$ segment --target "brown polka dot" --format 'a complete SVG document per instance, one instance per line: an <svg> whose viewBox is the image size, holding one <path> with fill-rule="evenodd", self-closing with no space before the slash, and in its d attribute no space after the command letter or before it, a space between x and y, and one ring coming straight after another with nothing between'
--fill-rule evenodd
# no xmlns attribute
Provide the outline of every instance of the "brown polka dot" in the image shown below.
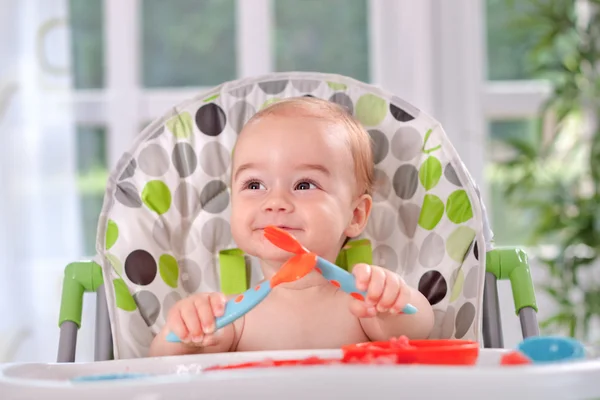
<svg viewBox="0 0 600 400"><path fill-rule="evenodd" d="M447 284L445 279L440 272L434 270L426 272L420 279L418 286L418 290L427 298L431 305L434 305L438 303L443 300L447 293Z"/></svg>
<svg viewBox="0 0 600 400"><path fill-rule="evenodd" d="M151 254L144 250L138 249L130 253L127 257L125 263L125 272L128 279L132 282L139 285L148 285L155 279L157 271L157 264Z"/></svg>

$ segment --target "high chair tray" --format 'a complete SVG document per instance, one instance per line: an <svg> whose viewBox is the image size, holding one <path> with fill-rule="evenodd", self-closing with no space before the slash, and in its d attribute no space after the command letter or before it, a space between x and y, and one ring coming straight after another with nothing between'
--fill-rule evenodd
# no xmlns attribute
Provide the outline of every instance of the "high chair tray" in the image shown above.
<svg viewBox="0 0 600 400"><path fill-rule="evenodd" d="M477 363L471 366L399 365L327 365L323 366L219 370L202 373L206 367L264 360L300 359L315 356L326 359L342 357L342 350L324 350L232 353L124 360L90 363L58 364L29 363L25 364L7 364L0 366L0 391L2 400L17 399L129 399L148 400L171 399L225 399L274 398L287 400L313 398L358 398L369 399L426 398L495 399L518 398L545 399L589 399L600 398L600 358L590 358L582 361L530 366L502 366L499 359L509 350L481 349ZM76 381L78 377L100 374L140 374L140 379Z"/></svg>

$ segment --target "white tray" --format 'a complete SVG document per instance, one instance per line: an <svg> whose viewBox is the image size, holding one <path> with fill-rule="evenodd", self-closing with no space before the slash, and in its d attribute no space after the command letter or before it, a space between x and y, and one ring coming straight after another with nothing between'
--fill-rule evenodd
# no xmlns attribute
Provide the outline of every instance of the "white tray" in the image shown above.
<svg viewBox="0 0 600 400"><path fill-rule="evenodd" d="M24 399L103 399L118 400L123 399L146 400L173 399L234 399L273 398L286 400L324 398L398 399L417 398L440 399L600 399L600 359L596 358L583 361L539 366L499 366L500 357L506 350L481 349L478 365L469 367L408 365L398 366L322 366L235 370L200 373L201 367L265 359L305 358L313 355L324 357L341 357L340 350L306 351L255 352L124 360L92 363L52 364L29 363L25 364L6 364L0 366L0 396L1 400ZM83 382L70 381L74 377L110 373L152 373L157 377L141 379Z"/></svg>

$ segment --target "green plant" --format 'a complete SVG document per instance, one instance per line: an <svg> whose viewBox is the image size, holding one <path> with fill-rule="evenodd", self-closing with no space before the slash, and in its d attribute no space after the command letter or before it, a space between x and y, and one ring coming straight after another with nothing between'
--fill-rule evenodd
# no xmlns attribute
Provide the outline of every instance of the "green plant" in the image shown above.
<svg viewBox="0 0 600 400"><path fill-rule="evenodd" d="M512 149L512 156L496 168L505 181L505 199L530 213L532 223L529 244L536 249L539 261L547 268L548 278L538 289L544 290L557 303L558 311L540 324L543 331L566 334L587 341L593 340L590 327L593 321L600 318L600 0L589 0L584 3L573 0L532 0L524 2L512 2L510 6L519 8L522 16L515 23L513 29L523 29L535 40L527 58L531 73L535 78L546 79L552 84L551 95L540 111L539 129L533 135L507 138L504 143Z"/></svg>

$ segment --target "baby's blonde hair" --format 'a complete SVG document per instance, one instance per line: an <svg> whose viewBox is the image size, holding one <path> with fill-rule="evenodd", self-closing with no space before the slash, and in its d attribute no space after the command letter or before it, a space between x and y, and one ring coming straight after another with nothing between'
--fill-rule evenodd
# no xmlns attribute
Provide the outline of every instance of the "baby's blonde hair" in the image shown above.
<svg viewBox="0 0 600 400"><path fill-rule="evenodd" d="M254 121L272 115L283 115L287 112L293 112L295 116L299 115L314 118L321 118L337 124L341 124L347 133L347 141L353 159L358 191L359 195L365 194L372 195L374 182L374 166L371 140L370 136L360 122L343 107L333 102L313 97L294 97L277 101L256 113L246 124L250 124Z"/></svg>

